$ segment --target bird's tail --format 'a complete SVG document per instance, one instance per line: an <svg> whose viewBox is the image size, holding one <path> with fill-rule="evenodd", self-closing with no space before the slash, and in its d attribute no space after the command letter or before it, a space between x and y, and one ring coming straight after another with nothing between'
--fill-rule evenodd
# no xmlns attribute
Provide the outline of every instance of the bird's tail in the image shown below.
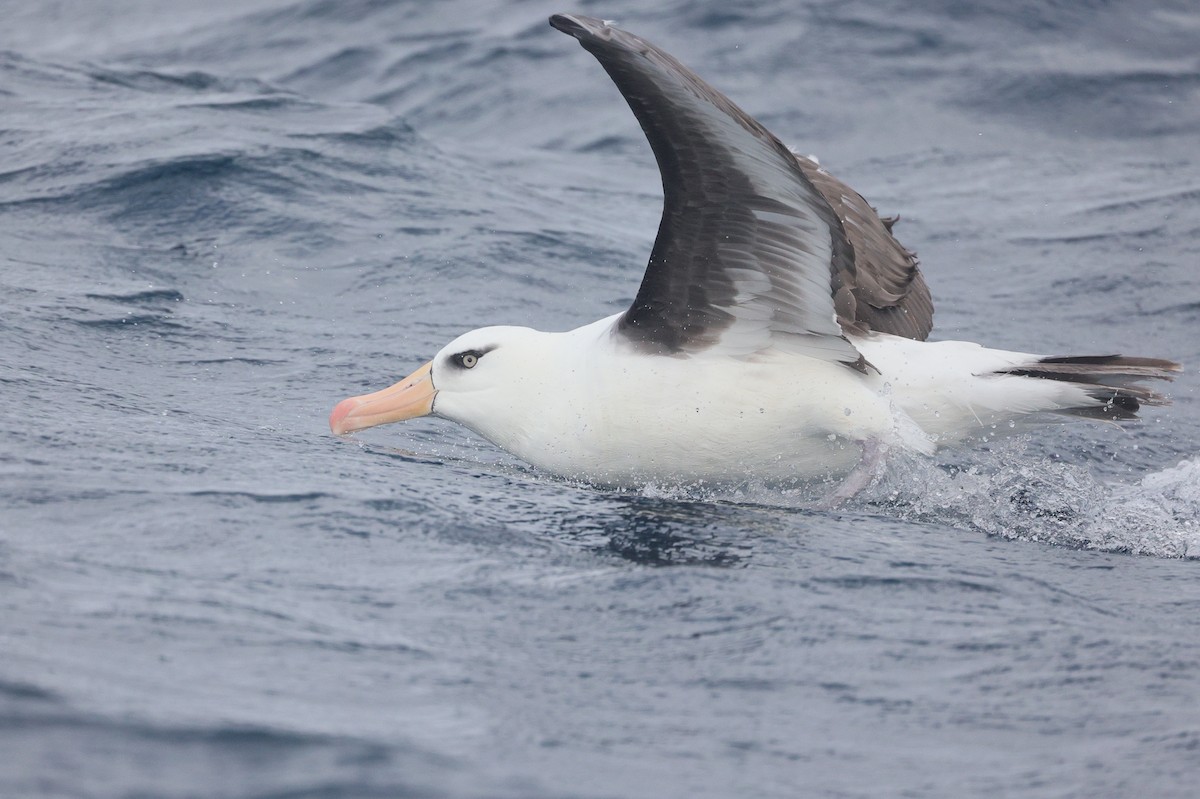
<svg viewBox="0 0 1200 799"><path fill-rule="evenodd" d="M1170 404L1170 400L1141 383L1146 380L1171 380L1182 369L1179 363L1163 359L1106 355L1102 356L1073 356L1041 358L1033 362L997 370L993 373L1063 382L1079 391L1079 404L1058 408L1054 412L1081 417L1110 421L1133 420L1142 405L1157 406Z"/></svg>

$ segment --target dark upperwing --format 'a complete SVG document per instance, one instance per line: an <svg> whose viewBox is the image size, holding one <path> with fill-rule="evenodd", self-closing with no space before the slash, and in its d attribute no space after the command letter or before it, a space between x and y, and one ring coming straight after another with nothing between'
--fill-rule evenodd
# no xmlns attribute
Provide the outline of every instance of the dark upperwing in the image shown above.
<svg viewBox="0 0 1200 799"><path fill-rule="evenodd" d="M924 340L932 326L932 302L914 255L896 241L889 227L860 195L820 169L814 162L794 154L759 123L667 53L636 36L589 17L555 15L549 24L577 38L601 63L627 101L651 144L664 184L664 210L655 244L637 297L618 325L619 333L644 350L676 355L717 347L732 354L750 354L772 346L865 369L864 361L844 335L875 331Z"/></svg>

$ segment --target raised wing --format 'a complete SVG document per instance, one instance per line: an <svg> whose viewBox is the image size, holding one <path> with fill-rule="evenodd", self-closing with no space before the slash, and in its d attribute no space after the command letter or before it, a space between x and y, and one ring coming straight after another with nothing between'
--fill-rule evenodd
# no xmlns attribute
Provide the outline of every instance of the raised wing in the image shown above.
<svg viewBox="0 0 1200 799"><path fill-rule="evenodd" d="M866 201L804 159L799 159L765 128L668 54L636 36L589 17L555 15L550 25L577 38L601 63L628 102L652 146L664 184L664 212L649 263L636 298L619 322L619 332L642 349L667 354L689 353L712 348L735 355L746 355L773 347L865 368L862 358L842 333L875 329L923 339L933 312L913 257L895 241ZM902 314L909 323L925 306L924 321L902 329L876 310L900 307L914 289L924 290L925 304ZM867 235L849 234L823 189L846 197L845 212ZM880 229L899 257L885 249L874 260L856 257L855 244L875 245Z"/></svg>

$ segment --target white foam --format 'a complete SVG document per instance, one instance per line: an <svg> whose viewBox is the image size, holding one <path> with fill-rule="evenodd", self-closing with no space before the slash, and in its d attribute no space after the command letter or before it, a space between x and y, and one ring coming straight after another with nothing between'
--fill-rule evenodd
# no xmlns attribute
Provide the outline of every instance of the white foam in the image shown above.
<svg viewBox="0 0 1200 799"><path fill-rule="evenodd" d="M984 461L959 469L947 469L924 463L895 464L865 500L883 505L905 517L919 520L963 523L992 535L1013 539L1037 541L1064 546L1174 558L1200 558L1200 458L1187 459L1176 466L1152 473L1133 484L1109 483L1097 477L1085 466L1029 458L1020 441L1013 441Z"/></svg>

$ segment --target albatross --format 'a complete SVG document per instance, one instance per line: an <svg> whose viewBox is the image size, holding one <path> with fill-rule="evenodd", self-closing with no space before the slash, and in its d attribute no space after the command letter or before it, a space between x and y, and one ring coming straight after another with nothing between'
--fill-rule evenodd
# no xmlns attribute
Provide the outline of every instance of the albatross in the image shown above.
<svg viewBox="0 0 1200 799"><path fill-rule="evenodd" d="M1143 381L1170 378L1181 368L1171 360L1115 355L1053 357L994 349L963 341L928 342L934 307L915 255L892 236L893 219L881 218L862 196L786 145L717 90L656 45L597 18L555 14L549 25L577 39L601 64L624 97L648 139L661 173L665 201L661 221L642 282L628 310L566 332L545 332L518 326L487 326L462 334L405 379L381 391L343 400L331 411L330 428L336 435L431 414L457 422L539 469L566 478L608 487L842 480L828 502L837 505L870 483L890 450L928 454L1007 423L1055 414L1119 422L1135 418L1139 406L1168 404Z"/></svg>

